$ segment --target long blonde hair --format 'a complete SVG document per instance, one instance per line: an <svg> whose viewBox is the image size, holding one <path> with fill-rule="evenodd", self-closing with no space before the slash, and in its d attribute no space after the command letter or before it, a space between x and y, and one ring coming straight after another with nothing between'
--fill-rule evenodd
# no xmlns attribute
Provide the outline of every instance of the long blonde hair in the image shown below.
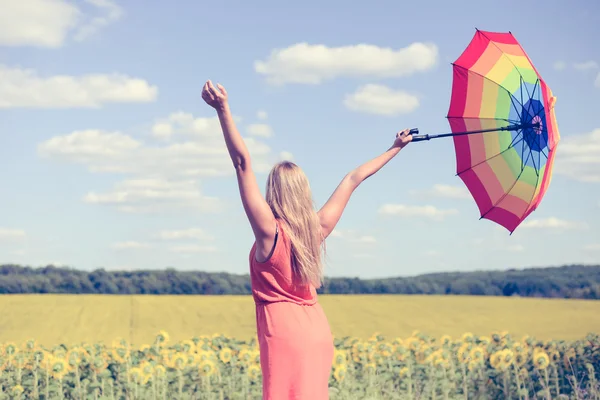
<svg viewBox="0 0 600 400"><path fill-rule="evenodd" d="M286 228L286 233L291 242L292 266L294 272L302 284L312 283L316 288L322 287L323 279L323 268L322 255L324 243L319 218L315 210L310 186L307 178L303 171L295 163L288 161L284 161L275 165L269 173L266 190L266 201L269 205L275 217L283 222Z"/></svg>

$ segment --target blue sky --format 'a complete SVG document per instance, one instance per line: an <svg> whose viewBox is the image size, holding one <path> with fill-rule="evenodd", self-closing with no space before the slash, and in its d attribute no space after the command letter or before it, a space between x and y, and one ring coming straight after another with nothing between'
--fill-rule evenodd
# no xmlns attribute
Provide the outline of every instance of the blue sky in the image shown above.
<svg viewBox="0 0 600 400"><path fill-rule="evenodd" d="M331 276L385 277L438 271L490 269L600 262L600 122L596 119L600 105L600 5L589 2L545 1L543 7L525 2L462 1L460 5L443 1L309 2L286 4L276 1L211 3L189 1L159 2L96 0L75 1L59 0L0 0L0 144L2 195L0 199L0 261L36 266L54 263L82 269L158 269L167 267L247 273L252 234L239 201L236 182L214 113L200 98L201 86L208 78L227 87L233 112L252 153L261 188L272 163L289 157L303 167L311 182L317 207L322 205L347 171L388 149L398 129L417 127L424 133L448 132L447 114L452 80L451 62L459 56L477 29L513 32L558 98L556 108L561 137L553 181L540 207L513 235L488 220L480 220L476 206L455 174L454 148L450 139L411 144L375 176L366 181L354 195L334 235L328 240L327 273ZM380 212L384 204L401 204L406 212L394 215Z"/></svg>

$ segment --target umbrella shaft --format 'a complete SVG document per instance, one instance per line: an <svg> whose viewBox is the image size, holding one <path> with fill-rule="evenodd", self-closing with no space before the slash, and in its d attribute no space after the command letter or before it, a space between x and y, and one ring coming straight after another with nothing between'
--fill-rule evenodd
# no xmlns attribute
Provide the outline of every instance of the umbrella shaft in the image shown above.
<svg viewBox="0 0 600 400"><path fill-rule="evenodd" d="M490 132L505 131L512 131L526 128L530 128L539 127L539 123L534 124L528 124L512 125L504 127L470 131L458 132L439 134L430 135L430 134L414 136L414 134L419 133L417 128L410 130L413 135L412 141L424 141L432 139L445 137L456 136L461 136L473 134Z"/></svg>

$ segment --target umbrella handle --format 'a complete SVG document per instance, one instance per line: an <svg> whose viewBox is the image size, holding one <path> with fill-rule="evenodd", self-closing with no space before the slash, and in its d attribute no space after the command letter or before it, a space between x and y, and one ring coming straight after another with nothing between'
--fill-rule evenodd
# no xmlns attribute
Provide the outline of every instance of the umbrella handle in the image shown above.
<svg viewBox="0 0 600 400"><path fill-rule="evenodd" d="M413 135L412 140L414 142L420 141L429 140L431 139L429 134L424 135L414 136L419 134L419 130L418 128L414 128L410 130L409 134L412 135Z"/></svg>

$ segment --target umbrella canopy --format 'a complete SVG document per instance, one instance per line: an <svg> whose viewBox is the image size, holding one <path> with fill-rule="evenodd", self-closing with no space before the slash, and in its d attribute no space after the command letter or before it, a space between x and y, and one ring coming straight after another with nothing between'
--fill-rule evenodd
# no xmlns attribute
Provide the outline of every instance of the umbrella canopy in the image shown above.
<svg viewBox="0 0 600 400"><path fill-rule="evenodd" d="M554 112L554 106L556 99L519 43L511 33L495 33L478 30L462 54L453 64L453 76L452 93L448 117L455 148L457 174L467 187L478 207L482 218L494 221L512 233L528 215L538 207L551 181L553 162L560 137Z"/></svg>

